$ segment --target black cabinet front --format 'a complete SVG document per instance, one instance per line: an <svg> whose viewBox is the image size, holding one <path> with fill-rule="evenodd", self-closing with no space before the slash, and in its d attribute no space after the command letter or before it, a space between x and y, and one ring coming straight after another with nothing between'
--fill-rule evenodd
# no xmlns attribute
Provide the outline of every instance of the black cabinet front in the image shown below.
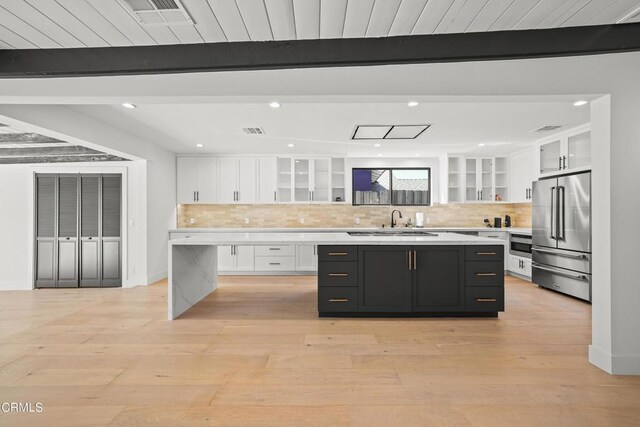
<svg viewBox="0 0 640 427"><path fill-rule="evenodd" d="M464 285L462 280L464 273L464 255L463 248L458 246L434 246L421 249L414 249L413 284L413 309L418 312L425 311L447 312L461 310L464 306Z"/></svg>
<svg viewBox="0 0 640 427"><path fill-rule="evenodd" d="M364 312L412 312L411 289L411 265L413 261L411 257L411 246L360 246L358 251L359 265L359 311Z"/></svg>

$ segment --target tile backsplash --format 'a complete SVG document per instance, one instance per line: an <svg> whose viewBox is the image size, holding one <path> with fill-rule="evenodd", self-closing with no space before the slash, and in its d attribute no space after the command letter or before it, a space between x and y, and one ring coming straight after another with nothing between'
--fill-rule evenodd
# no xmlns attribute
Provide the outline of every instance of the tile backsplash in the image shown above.
<svg viewBox="0 0 640 427"><path fill-rule="evenodd" d="M392 209L399 209L404 216L398 223L404 225L409 218L415 223L415 212L424 212L425 227L483 227L483 218L489 218L492 223L494 218L510 215L515 227L531 227L531 218L532 208L530 203L485 203L483 204L456 204L414 207L404 206L353 206L349 204L284 204L262 205L258 204L234 205L190 205L178 205L177 214L177 228L232 228L243 227L247 228L282 227L372 227L389 226Z"/></svg>

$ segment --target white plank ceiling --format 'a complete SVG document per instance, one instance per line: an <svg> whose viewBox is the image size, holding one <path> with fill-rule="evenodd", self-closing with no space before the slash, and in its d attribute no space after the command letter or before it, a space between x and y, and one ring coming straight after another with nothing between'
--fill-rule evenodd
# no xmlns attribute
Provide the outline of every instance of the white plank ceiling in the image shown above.
<svg viewBox="0 0 640 427"><path fill-rule="evenodd" d="M350 0L180 0L194 24L156 25L142 25L128 8L117 0L5 0L0 3L0 49L97 47L218 42L396 36L407 35L531 29L606 24L622 22L640 22L640 0Z"/></svg>

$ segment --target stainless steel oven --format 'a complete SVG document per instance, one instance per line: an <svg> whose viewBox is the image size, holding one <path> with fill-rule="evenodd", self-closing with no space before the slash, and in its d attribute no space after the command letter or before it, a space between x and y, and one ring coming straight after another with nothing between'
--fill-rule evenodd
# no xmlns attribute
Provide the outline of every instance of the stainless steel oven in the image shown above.
<svg viewBox="0 0 640 427"><path fill-rule="evenodd" d="M532 236L524 234L511 234L510 239L509 254L519 256L521 257L532 258Z"/></svg>

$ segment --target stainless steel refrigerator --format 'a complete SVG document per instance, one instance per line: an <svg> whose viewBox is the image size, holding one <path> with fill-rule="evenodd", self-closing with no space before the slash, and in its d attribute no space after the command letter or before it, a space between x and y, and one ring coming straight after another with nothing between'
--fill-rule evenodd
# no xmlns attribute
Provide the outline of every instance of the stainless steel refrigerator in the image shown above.
<svg viewBox="0 0 640 427"><path fill-rule="evenodd" d="M591 172L572 175L543 179L533 183L533 219L532 236L533 240L532 257L532 281L542 287L565 293L591 302Z"/></svg>

